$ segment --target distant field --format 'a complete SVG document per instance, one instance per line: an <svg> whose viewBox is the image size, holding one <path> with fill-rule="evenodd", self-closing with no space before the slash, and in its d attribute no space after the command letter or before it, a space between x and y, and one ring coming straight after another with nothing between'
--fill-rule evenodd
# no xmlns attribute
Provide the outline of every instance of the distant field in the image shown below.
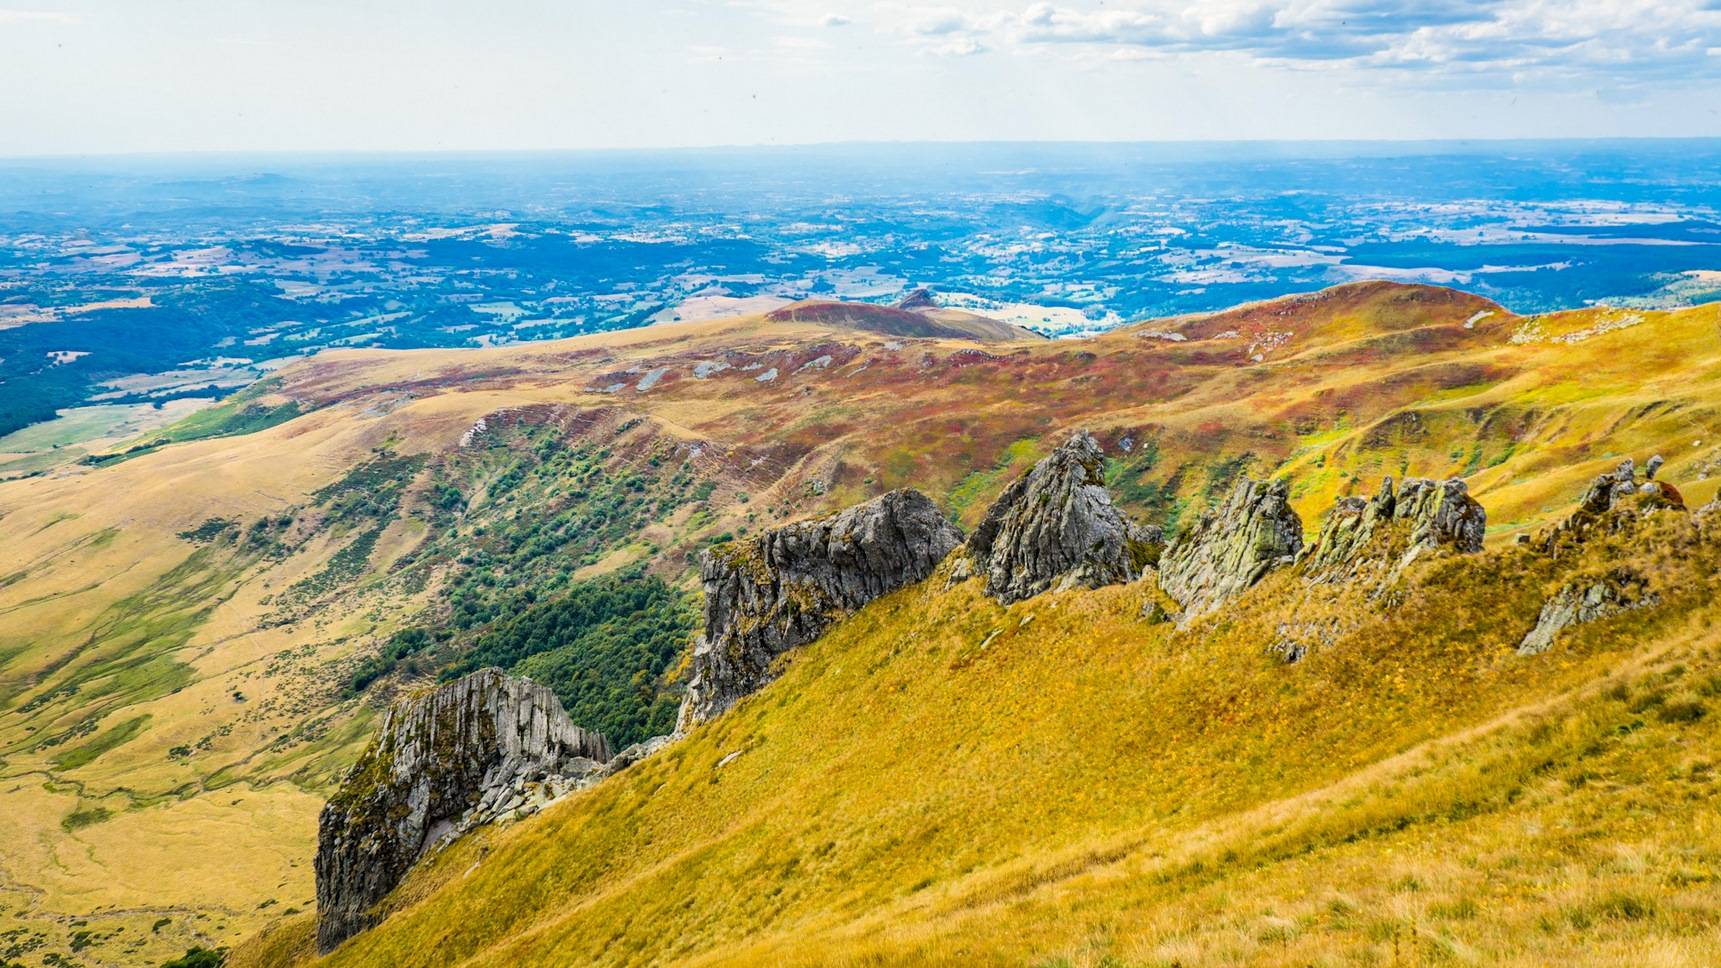
<svg viewBox="0 0 1721 968"><path fill-rule="evenodd" d="M73 462L93 453L100 452L134 437L168 426L209 405L210 400L193 398L165 401L159 407L153 404L101 405L64 410L56 419L20 430L0 439L0 476L30 473Z"/></svg>

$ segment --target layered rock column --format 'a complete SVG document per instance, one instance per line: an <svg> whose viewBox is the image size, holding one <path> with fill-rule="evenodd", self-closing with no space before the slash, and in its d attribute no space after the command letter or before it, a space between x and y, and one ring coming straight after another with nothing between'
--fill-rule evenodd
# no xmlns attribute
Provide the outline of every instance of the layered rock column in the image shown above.
<svg viewBox="0 0 1721 968"><path fill-rule="evenodd" d="M678 717L678 730L684 730L722 713L738 700L770 682L772 660L787 650L814 640L839 619L880 596L928 577L941 561L962 542L962 533L920 492L904 488L826 518L796 523L708 550L701 555L705 630L693 649L694 675Z"/></svg>
<svg viewBox="0 0 1721 968"><path fill-rule="evenodd" d="M551 689L489 668L399 701L388 711L380 731L320 814L318 848L315 860L319 951L328 952L347 938L374 925L372 910L431 846L524 798L524 784L572 785L597 773L610 755L605 737L572 724Z"/></svg>
<svg viewBox="0 0 1721 968"><path fill-rule="evenodd" d="M1466 554L1482 551L1488 515L1482 505L1469 495L1465 482L1457 477L1443 481L1409 477L1396 492L1391 477L1387 477L1374 498L1340 497L1329 514L1316 541L1302 552L1298 560L1303 573L1316 580L1342 580L1356 575L1363 565L1379 565L1389 581L1410 559L1426 549L1447 548ZM1388 549L1375 545L1385 526L1400 522L1408 527L1408 550L1395 560L1385 560Z"/></svg>

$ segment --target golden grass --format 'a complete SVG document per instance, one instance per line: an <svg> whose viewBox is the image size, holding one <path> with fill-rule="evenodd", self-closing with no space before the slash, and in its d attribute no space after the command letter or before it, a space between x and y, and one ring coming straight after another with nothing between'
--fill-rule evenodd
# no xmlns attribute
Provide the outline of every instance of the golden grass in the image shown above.
<svg viewBox="0 0 1721 968"><path fill-rule="evenodd" d="M328 964L1074 964L1611 963L1633 956L1700 965L1721 954L1713 870L1721 860L1712 813L1714 717L1677 712L1721 691L1721 644L1712 607L1721 546L1670 520L1640 563L1692 584L1662 607L1585 627L1546 655L1523 659L1506 646L1535 620L1523 606L1542 565L1521 548L1426 565L1398 608L1356 617L1356 630L1289 668L1264 655L1260 634L1301 602L1291 581L1270 582L1236 610L1248 618L1180 633L1139 619L1146 587L1054 595L999 609L967 582L945 593L939 577L875 603L821 641L796 653L782 679L654 759L530 822L470 837L415 873L382 926L347 943Z"/></svg>

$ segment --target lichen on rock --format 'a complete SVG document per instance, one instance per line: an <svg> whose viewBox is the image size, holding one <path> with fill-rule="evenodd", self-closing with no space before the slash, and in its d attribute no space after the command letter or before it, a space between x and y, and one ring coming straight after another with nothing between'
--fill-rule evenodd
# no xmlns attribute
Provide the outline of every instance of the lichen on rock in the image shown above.
<svg viewBox="0 0 1721 968"><path fill-rule="evenodd" d="M1409 562L1428 549L1449 548L1462 554L1482 551L1487 519L1486 510L1469 494L1464 480L1456 478L1440 481L1409 477L1398 490L1388 476L1372 498L1340 497L1328 515L1316 540L1301 551L1297 562L1303 574L1318 583L1360 579L1372 580L1382 587L1390 585ZM1394 525L1402 531L1398 541L1387 540Z"/></svg>
<svg viewBox="0 0 1721 968"><path fill-rule="evenodd" d="M986 577L986 594L1008 605L1048 591L1099 587L1136 580L1157 558L1162 541L1161 530L1132 524L1113 503L1104 482L1104 456L1099 444L1090 434L1081 430L1009 486L995 502L965 544L970 569Z"/></svg>
<svg viewBox="0 0 1721 968"><path fill-rule="evenodd" d="M480 823L527 815L600 776L610 754L605 737L572 724L551 689L489 668L399 700L387 711L380 731L320 814L315 864L319 951L328 952L348 937L375 925L374 908L426 852Z"/></svg>
<svg viewBox="0 0 1721 968"><path fill-rule="evenodd" d="M878 597L925 578L962 542L962 533L921 492L904 488L824 518L799 522L707 550L701 557L705 628L693 650L694 676L678 715L678 732L716 716L772 679L772 662L786 651L814 640L835 622Z"/></svg>
<svg viewBox="0 0 1721 968"><path fill-rule="evenodd" d="M1292 563L1303 545L1302 520L1290 506L1288 484L1282 480L1259 482L1245 478L1238 481L1224 505L1207 510L1192 527L1176 536L1165 548L1159 563L1159 586L1184 609L1183 623L1208 612L1253 586L1272 569Z"/></svg>

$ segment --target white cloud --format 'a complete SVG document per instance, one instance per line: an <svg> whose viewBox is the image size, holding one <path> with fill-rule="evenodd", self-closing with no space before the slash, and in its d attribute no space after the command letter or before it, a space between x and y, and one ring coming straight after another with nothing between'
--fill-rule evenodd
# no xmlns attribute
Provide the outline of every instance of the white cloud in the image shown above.
<svg viewBox="0 0 1721 968"><path fill-rule="evenodd" d="M942 56L949 56L958 57L975 55L986 52L989 48L977 40L971 37L956 37L942 44L924 49L924 53Z"/></svg>
<svg viewBox="0 0 1721 968"><path fill-rule="evenodd" d="M852 25L853 21L851 18L837 14L828 14L820 19L820 25L826 27L839 27Z"/></svg>
<svg viewBox="0 0 1721 968"><path fill-rule="evenodd" d="M981 29L983 25L979 18L973 17L957 8L924 8L905 20L902 25L905 30L911 33L926 36L940 36Z"/></svg>
<svg viewBox="0 0 1721 968"><path fill-rule="evenodd" d="M1015 11L971 7L907 8L897 19L897 29L912 36L950 38L934 50L946 53L974 52L995 47L1067 47L1108 50L1121 58L1138 57L1126 51L1148 51L1153 56L1235 50L1261 62L1292 67L1346 65L1357 68L1429 73L1621 77L1631 75L1713 72L1715 52L1721 45L1721 5L1704 0L1242 0L1139 0L1125 5L1042 0Z"/></svg>

